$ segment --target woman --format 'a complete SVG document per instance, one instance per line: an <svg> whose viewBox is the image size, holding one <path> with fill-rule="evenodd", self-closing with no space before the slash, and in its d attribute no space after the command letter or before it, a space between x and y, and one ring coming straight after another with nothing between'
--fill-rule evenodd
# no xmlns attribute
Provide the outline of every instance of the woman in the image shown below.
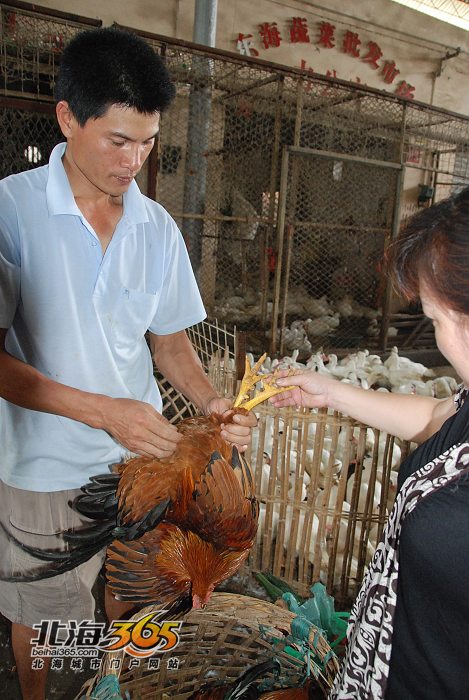
<svg viewBox="0 0 469 700"><path fill-rule="evenodd" d="M399 491L382 539L373 558L352 611L349 629L347 654L330 696L331 700L361 699L374 700L459 700L469 696L469 403L467 397L469 382L469 188L451 198L418 213L404 228L393 247L392 256L397 286L409 300L420 298L425 315L432 320L438 347L464 382L456 397L440 400L428 397L367 391L313 372L306 372L278 380L279 384L295 386L270 400L277 407L294 405L318 408L327 406L365 423L419 444L418 448L400 466Z"/></svg>

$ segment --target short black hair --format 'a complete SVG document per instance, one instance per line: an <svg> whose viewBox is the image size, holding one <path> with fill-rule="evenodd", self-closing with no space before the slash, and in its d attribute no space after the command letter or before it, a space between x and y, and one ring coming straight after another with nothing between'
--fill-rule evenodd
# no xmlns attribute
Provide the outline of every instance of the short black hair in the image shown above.
<svg viewBox="0 0 469 700"><path fill-rule="evenodd" d="M108 27L79 32L66 46L62 55L55 88L56 101L66 101L78 122L83 126L88 119L101 117L111 105L115 104L132 108L143 114L150 114L163 111L171 102L175 94L175 87L171 80L169 72L163 60L144 39L128 31L114 27Z"/></svg>

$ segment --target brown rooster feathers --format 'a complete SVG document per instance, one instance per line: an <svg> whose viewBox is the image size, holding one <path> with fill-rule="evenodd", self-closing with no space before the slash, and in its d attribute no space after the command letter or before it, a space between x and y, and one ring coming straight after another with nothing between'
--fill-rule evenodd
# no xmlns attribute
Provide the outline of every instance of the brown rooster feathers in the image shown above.
<svg viewBox="0 0 469 700"><path fill-rule="evenodd" d="M236 572L247 556L257 530L258 505L253 493L253 486L249 466L236 449L228 446L220 437L221 416L213 414L207 418L193 418L181 422L178 427L184 435L172 457L164 460L137 459L128 463L122 470L118 491L120 519L124 530L141 522L150 508L159 503L168 503L162 521L154 528L137 539L115 539L108 549L106 564L107 578L113 592L118 599L147 603L151 601L170 602L175 592L179 597L191 595L193 607L203 607L216 585ZM154 481L157 494L151 493Z"/></svg>

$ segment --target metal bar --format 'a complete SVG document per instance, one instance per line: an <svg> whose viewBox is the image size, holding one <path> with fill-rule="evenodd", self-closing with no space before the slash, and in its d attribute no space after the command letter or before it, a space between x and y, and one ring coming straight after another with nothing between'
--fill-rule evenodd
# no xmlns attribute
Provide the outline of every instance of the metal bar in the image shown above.
<svg viewBox="0 0 469 700"><path fill-rule="evenodd" d="M306 221L292 218L291 222L294 226L304 228L322 230L341 231L346 230L346 231L369 232L385 232L389 229L385 227L377 227L361 226L357 224L353 225L349 225L337 224L333 222L323 223L311 221Z"/></svg>
<svg viewBox="0 0 469 700"><path fill-rule="evenodd" d="M279 352L282 356L285 352L284 345L284 336L283 329L286 325L287 306L291 265L293 241L294 237L294 229L292 224L287 224L287 240L285 262L284 285L281 315L281 326L282 332L281 332Z"/></svg>
<svg viewBox="0 0 469 700"><path fill-rule="evenodd" d="M402 343L401 347L404 348L409 347L413 347L415 342L418 342L422 335L432 329L432 321L424 316L417 324L409 335Z"/></svg>
<svg viewBox="0 0 469 700"><path fill-rule="evenodd" d="M41 94L34 93L30 93L18 91L14 91L6 88L1 88L4 96L11 97L11 99L21 99L23 98L27 100L45 103L49 101L51 105L55 106L55 101L53 96L49 96Z"/></svg>
<svg viewBox="0 0 469 700"><path fill-rule="evenodd" d="M282 298L280 310L281 321L280 332L280 343L279 350L280 354L284 355L284 330L286 323L289 283L289 278L291 266L291 250L293 235L293 228L290 221L295 218L297 204L299 171L299 159L297 158L292 161L290 181L290 188L291 196L288 202L288 210L287 215L290 223L287 227L287 244L285 264L285 271L283 277L283 283ZM303 78L297 82L296 97L295 126L294 128L293 147L299 147L300 142L303 111L304 90L303 89Z"/></svg>
<svg viewBox="0 0 469 700"><path fill-rule="evenodd" d="M274 287L274 294L272 314L272 327L270 347L271 356L275 353L277 344L276 335L277 337L279 306L280 288L282 272L282 263L284 239L284 234L286 214L286 204L288 177L289 159L289 150L285 145L282 151L281 173L280 182L279 211L277 225L277 260Z"/></svg>
<svg viewBox="0 0 469 700"><path fill-rule="evenodd" d="M448 175L454 177L459 177L463 178L466 176L458 175L453 172L438 169L438 168L423 166L417 166L413 164L406 164L406 168L411 168L423 171L426 171L436 173L440 175Z"/></svg>
<svg viewBox="0 0 469 700"><path fill-rule="evenodd" d="M276 75L274 76L254 82L250 85L244 88L219 97L213 100L214 104L233 98L257 88L262 87L269 84L277 82L281 79L283 79ZM260 96L255 96L258 98Z"/></svg>
<svg viewBox="0 0 469 700"><path fill-rule="evenodd" d="M464 176L453 174L453 181L439 181L435 180L433 184L436 186L449 186L453 187L455 185L463 185L469 182L469 178Z"/></svg>
<svg viewBox="0 0 469 700"><path fill-rule="evenodd" d="M384 292L382 308L382 316L378 341L378 346L380 350L384 352L387 346L388 334L390 323L392 294L393 292L392 285L392 281L389 275L385 275L386 284ZM398 234L400 225L400 204L401 204L405 170L403 165L397 174L391 235L388 243L391 243L395 240ZM401 159L403 155L406 114L406 110L404 108L402 124L401 153ZM384 244L386 248L386 240Z"/></svg>
<svg viewBox="0 0 469 700"><path fill-rule="evenodd" d="M44 102L42 97L39 99L36 95L36 101L25 99L8 97L0 95L0 107L38 113L51 114L55 114L55 103L51 102L51 103Z"/></svg>
<svg viewBox="0 0 469 700"><path fill-rule="evenodd" d="M467 149L467 146L469 138L469 132L465 129L463 134L461 136L457 136L448 134L442 134L438 133L426 134L423 132L418 133L409 131L408 135L412 137L417 137L421 140L425 140L427 143L426 150L429 150L429 144L441 143L453 145L457 148L458 146Z"/></svg>
<svg viewBox="0 0 469 700"><path fill-rule="evenodd" d="M214 221L249 223L256 223L271 224L275 223L275 220L264 217L245 217L211 214L198 214L193 212L183 213L177 213L171 212L172 218L193 219L198 219Z"/></svg>
<svg viewBox="0 0 469 700"><path fill-rule="evenodd" d="M159 135L157 136L156 142L148 157L148 168L146 194L149 198L156 200L157 198L158 168L158 163L160 159L160 151L161 141Z"/></svg>
<svg viewBox="0 0 469 700"><path fill-rule="evenodd" d="M209 145L212 113L211 71L209 59L205 56L193 56L192 67L195 82L191 88L189 99L189 115L188 119L184 185L184 210L194 211L200 214L204 214L207 176L207 159L205 155ZM217 10L217 0L196 0L194 20L193 40L207 47L215 45ZM195 274L199 276L202 260L202 240L203 228L200 224L204 220L192 218L185 221L183 233L188 247Z"/></svg>
<svg viewBox="0 0 469 700"><path fill-rule="evenodd" d="M202 44L211 47L215 46L216 40L217 6L217 0L195 0L194 24L193 31L193 41L198 44Z"/></svg>
<svg viewBox="0 0 469 700"><path fill-rule="evenodd" d="M401 163L370 159L336 152L332 152L295 146L288 146L289 153L304 156L318 157L328 159L341 160L351 162L357 162L361 164L400 170L402 166Z"/></svg>
<svg viewBox="0 0 469 700"><path fill-rule="evenodd" d="M276 198L279 160L281 137L282 115L282 101L284 86L284 76L278 78L277 90L273 145L272 143L271 160L270 183L269 190L270 194L269 209L269 219L265 236L265 240L262 263L262 286L263 294L261 298L261 307L260 318L262 327L265 327L267 322L267 307L269 292L268 248L273 241L274 235L275 214L277 205Z"/></svg>

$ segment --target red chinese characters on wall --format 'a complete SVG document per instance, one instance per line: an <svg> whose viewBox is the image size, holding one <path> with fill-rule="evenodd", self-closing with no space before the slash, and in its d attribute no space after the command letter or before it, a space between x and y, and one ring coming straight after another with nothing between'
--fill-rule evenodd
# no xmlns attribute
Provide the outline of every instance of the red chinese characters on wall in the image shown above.
<svg viewBox="0 0 469 700"><path fill-rule="evenodd" d="M342 51L355 57L359 57L360 55L359 47L361 43L358 34L350 31L345 31L344 35L342 47Z"/></svg>
<svg viewBox="0 0 469 700"><path fill-rule="evenodd" d="M259 56L259 53L256 48L254 48L252 44L253 34L247 34L239 33L237 40L237 48L238 52L242 55L255 56Z"/></svg>
<svg viewBox="0 0 469 700"><path fill-rule="evenodd" d="M270 23L266 22L260 25L260 31L259 31L263 46L266 50L270 47L276 47L280 46L282 40L279 32L277 28L277 23L275 22Z"/></svg>
<svg viewBox="0 0 469 700"><path fill-rule="evenodd" d="M317 43L325 48L334 48L335 44L334 39L335 26L327 22L320 22L320 35Z"/></svg>
<svg viewBox="0 0 469 700"><path fill-rule="evenodd" d="M327 21L316 22L317 35L310 34L307 19L303 17L291 17L285 36L289 38L290 43L315 45L319 49L329 50L334 48L360 61L379 74L386 85L395 85L394 93L401 98L414 99L415 87L405 80L396 80L400 73L395 61L384 56L382 49L377 42L362 40L357 32L346 29L337 37L335 25ZM256 40L254 34L247 34L239 33L236 40L236 46L239 53L250 56L260 56L254 41L259 41L262 48L266 50L279 47L283 41L281 33L276 22L264 22L258 26ZM313 70L308 67L305 60L301 59L300 67L312 74ZM326 75L333 77L339 77L335 69L331 68L326 71ZM364 84L358 76L355 82Z"/></svg>
<svg viewBox="0 0 469 700"><path fill-rule="evenodd" d="M309 32L308 33L307 21L305 18L293 17L290 27L290 39L291 43L310 43Z"/></svg>
<svg viewBox="0 0 469 700"><path fill-rule="evenodd" d="M391 84L400 72L396 67L395 61L386 61L383 66L382 70L382 74L386 83Z"/></svg>
<svg viewBox="0 0 469 700"><path fill-rule="evenodd" d="M379 69L379 62L378 64L379 59L384 55L379 46L379 45L372 41L367 43L368 51L362 58L363 61L369 63L373 69Z"/></svg>

